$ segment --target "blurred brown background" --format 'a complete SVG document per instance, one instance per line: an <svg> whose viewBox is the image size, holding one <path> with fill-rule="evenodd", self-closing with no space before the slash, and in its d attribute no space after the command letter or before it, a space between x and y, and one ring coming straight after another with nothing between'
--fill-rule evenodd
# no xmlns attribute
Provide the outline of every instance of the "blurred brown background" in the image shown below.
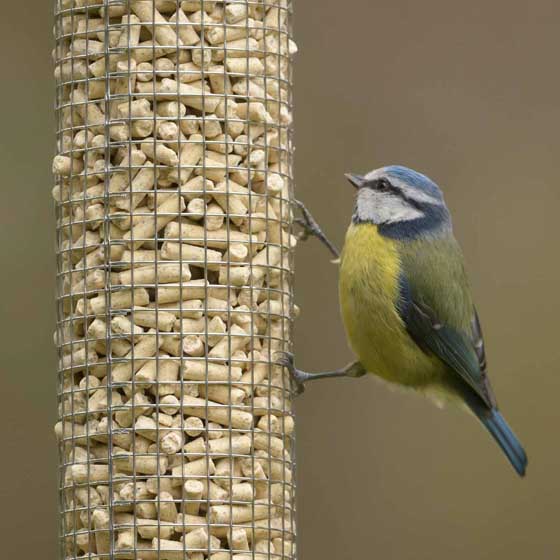
<svg viewBox="0 0 560 560"><path fill-rule="evenodd" d="M486 336L492 377L503 411L528 450L530 461L527 479L519 481L497 448L473 419L454 411L440 411L415 396L392 392L372 379L331 381L311 386L298 402L299 524L301 559L378 558L386 560L551 559L560 555L558 524L560 456L557 401L560 390L558 328L558 127L560 120L558 57L559 4L552 1L390 2L320 0L296 2L296 36L300 51L296 63L297 195L307 203L333 239L340 244L351 212L353 194L341 175L346 171L362 172L389 163L402 163L427 173L444 188L466 256ZM50 63L52 2L31 0L4 5L0 39L3 55L1 101L3 130L0 136L4 199L0 209L2 241L2 396L3 460L0 469L2 555L6 557L56 559L56 452L51 427L55 420L55 356L51 341L54 319L54 220L50 195L50 161L54 146L53 91ZM297 325L297 358L300 366L314 371L341 365L351 359L338 314L336 290L337 272L317 243L309 242L298 251L297 298L304 311Z"/></svg>

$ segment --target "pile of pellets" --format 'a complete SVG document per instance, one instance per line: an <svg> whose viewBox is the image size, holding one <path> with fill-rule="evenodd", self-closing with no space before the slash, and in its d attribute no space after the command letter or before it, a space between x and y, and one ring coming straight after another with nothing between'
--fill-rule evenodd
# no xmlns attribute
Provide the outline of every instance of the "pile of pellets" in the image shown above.
<svg viewBox="0 0 560 560"><path fill-rule="evenodd" d="M295 557L293 465L293 424L289 376L275 363L277 352L287 349L295 309L291 293L292 251L296 243L291 231L290 59L296 49L289 37L289 2L285 0L219 2L203 0L126 0L104 4L99 0L57 0L55 72L57 83L58 152L54 159L58 273L59 420L55 429L60 449L61 555L65 558L115 558L141 560L240 560Z"/></svg>

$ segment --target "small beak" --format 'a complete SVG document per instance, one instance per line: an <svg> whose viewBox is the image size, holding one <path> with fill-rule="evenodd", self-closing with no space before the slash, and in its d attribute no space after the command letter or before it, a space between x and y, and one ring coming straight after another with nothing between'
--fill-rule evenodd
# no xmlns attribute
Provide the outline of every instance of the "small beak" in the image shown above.
<svg viewBox="0 0 560 560"><path fill-rule="evenodd" d="M362 176L350 173L346 173L345 176L350 183L357 189L361 188L362 187L364 183L364 179Z"/></svg>

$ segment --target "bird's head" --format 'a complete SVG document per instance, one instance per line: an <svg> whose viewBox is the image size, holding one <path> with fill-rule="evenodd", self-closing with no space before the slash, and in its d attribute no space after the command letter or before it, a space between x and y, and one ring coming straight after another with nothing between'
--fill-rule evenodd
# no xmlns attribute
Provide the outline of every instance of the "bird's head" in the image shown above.
<svg viewBox="0 0 560 560"><path fill-rule="evenodd" d="M383 233L395 237L417 237L422 234L435 233L451 230L451 219L441 191L435 183L424 175L402 166L393 165L374 170L363 176L352 174L346 174L347 179L357 190L356 203L353 216L353 223L371 223L377 225Z"/></svg>

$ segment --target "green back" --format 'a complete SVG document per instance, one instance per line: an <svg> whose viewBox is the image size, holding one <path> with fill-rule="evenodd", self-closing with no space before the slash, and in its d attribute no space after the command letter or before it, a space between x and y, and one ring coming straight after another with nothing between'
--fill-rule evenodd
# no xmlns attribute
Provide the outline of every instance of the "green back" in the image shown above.
<svg viewBox="0 0 560 560"><path fill-rule="evenodd" d="M433 310L440 322L462 331L470 331L473 314L473 306L468 279L466 274L462 252L457 242L453 236L449 235L443 239L417 240L402 243L399 252L401 256L403 269L409 282L413 298L418 303L426 305Z"/></svg>

